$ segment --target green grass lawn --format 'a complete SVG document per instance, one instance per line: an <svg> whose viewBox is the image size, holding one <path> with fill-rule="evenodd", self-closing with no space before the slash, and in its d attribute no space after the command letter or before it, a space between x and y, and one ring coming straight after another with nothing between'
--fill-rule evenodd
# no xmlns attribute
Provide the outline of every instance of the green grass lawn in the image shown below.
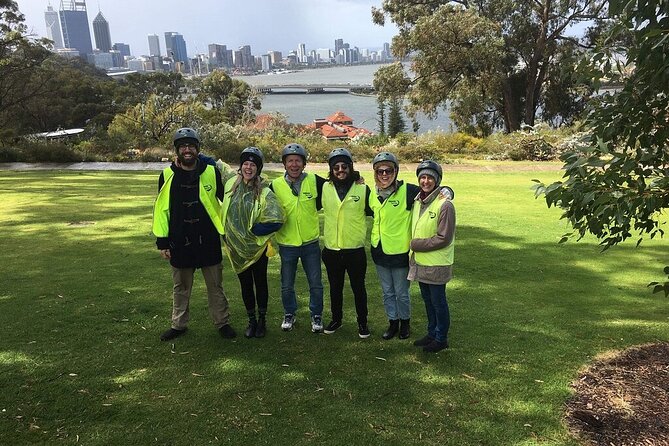
<svg viewBox="0 0 669 446"><path fill-rule="evenodd" d="M241 335L233 341L221 339L208 318L202 277L196 276L189 333L172 344L159 341L158 335L169 326L172 281L167 263L159 257L151 231L151 211L157 185L157 172L0 172L0 229L2 233L2 274L0 278L0 444L74 444L97 445L304 444L575 445L563 423L563 404L570 394L569 384L597 353L669 338L669 301L645 288L648 282L661 279L669 251L664 240L647 241L637 249L632 242L601 253L595 240L557 244L568 228L558 219L560 212L533 198L530 179L557 180L558 172L491 173L487 172L446 173L445 182L456 190L457 224L455 277L447 289L452 318L449 350L427 356L410 343L424 334L425 314L417 286L412 286L412 340L381 340L386 323L378 280L370 257L367 278L372 338L359 340L350 290L346 289L344 327L331 336L310 334L307 306L308 294L303 272L299 269L297 288L301 309L295 330L285 333L278 329L282 315L278 256L270 260L270 300L268 337L244 340L245 314L237 280L227 263L224 284L232 309L233 325Z"/></svg>

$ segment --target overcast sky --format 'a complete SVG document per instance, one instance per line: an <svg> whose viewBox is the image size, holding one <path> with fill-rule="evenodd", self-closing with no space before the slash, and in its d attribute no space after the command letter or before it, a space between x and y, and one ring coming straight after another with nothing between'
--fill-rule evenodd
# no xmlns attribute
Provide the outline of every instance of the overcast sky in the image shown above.
<svg viewBox="0 0 669 446"><path fill-rule="evenodd" d="M184 36L189 54L206 53L208 43L224 44L233 49L249 43L254 55L264 54L270 50L282 51L284 55L297 48L298 43L305 43L308 51L319 48L334 48L334 40L339 37L351 45L360 48L378 49L396 33L396 28L388 24L382 27L373 24L371 20L371 6L381 6L381 0L189 0L86 0L91 37L95 46L91 23L100 10L109 23L113 43L120 42L130 44L133 56L148 54L147 34L156 34L160 35L161 51L165 51L164 33L171 31L179 32ZM25 16L25 22L31 32L39 36L46 36L44 12L50 3L55 10L60 9L60 0L17 0L20 10Z"/></svg>

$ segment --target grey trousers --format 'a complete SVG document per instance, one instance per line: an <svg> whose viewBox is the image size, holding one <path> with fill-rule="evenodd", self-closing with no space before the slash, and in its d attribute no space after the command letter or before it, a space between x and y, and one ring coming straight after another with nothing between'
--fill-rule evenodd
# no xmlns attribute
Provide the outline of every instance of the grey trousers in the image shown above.
<svg viewBox="0 0 669 446"><path fill-rule="evenodd" d="M214 265L200 268L206 285L208 298L208 305L209 313L217 329L229 323L229 305L222 286L222 262ZM172 267L172 273L174 285L173 294L172 328L179 330L183 330L187 327L189 319L189 304L193 283L195 268L178 268Z"/></svg>

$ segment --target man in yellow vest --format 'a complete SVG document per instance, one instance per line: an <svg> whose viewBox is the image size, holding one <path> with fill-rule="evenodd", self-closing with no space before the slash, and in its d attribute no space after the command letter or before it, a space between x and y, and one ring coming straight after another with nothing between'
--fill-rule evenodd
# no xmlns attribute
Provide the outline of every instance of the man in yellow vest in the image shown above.
<svg viewBox="0 0 669 446"><path fill-rule="evenodd" d="M276 232L275 239L278 243L281 262L281 292L284 309L284 317L281 327L284 331L292 331L298 306L294 287L298 260L301 260L309 284L311 324L312 333L321 333L323 329L322 315L323 305L323 289L321 272L319 239L320 229L318 211L321 207L322 188L326 180L319 176L304 171L308 154L302 145L291 142L282 149L282 162L285 168L284 176L272 180L271 188L284 209L284 223L280 230Z"/></svg>
<svg viewBox="0 0 669 446"><path fill-rule="evenodd" d="M426 160L419 164L416 171L421 191L415 196L412 212L412 237L410 246L409 271L408 278L412 281L418 281L422 297L425 304L427 316L427 334L414 342L414 346L423 347L424 352L435 353L449 347L447 337L450 324L450 315L446 295L446 284L452 277L452 266L454 262L455 210L451 200L440 195L439 185L443 175L441 165L431 160Z"/></svg>
<svg viewBox="0 0 669 446"><path fill-rule="evenodd" d="M332 334L342 326L343 312L343 289L346 272L349 278L354 297L357 319L359 337L364 339L370 336L367 319L368 313L365 280L367 265L367 259L364 247L367 234L367 215L373 215L368 205L370 190L368 186L356 183L359 174L353 170L353 160L349 151L343 147L332 150L328 158L329 170L329 181L324 184L322 192L322 204L324 217L323 248L322 257L328 276L330 292L332 320L324 329L325 334Z"/></svg>
<svg viewBox="0 0 669 446"><path fill-rule="evenodd" d="M224 231L221 219L221 202L223 198L223 186L220 172L215 167L198 160L200 141L196 131L191 128L181 128L174 133L173 142L177 155L177 162L163 170L159 178L159 193L154 206L153 231L157 239L156 244L162 257L170 262L172 269L173 289L172 327L160 335L161 340L168 341L184 334L189 320L189 305L195 269L201 269L207 289L209 313L221 336L225 338L233 338L237 335L229 323L229 305L222 286L222 253L220 236Z"/></svg>

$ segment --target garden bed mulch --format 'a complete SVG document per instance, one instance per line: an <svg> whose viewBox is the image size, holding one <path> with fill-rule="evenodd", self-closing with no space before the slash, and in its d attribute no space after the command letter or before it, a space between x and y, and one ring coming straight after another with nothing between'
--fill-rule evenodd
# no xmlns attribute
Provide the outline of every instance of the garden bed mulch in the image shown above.
<svg viewBox="0 0 669 446"><path fill-rule="evenodd" d="M632 348L595 363L580 375L578 380L572 384L576 394L567 402L566 413L566 421L572 432L588 444L613 446L632 445L669 445L669 343L662 342Z"/></svg>

